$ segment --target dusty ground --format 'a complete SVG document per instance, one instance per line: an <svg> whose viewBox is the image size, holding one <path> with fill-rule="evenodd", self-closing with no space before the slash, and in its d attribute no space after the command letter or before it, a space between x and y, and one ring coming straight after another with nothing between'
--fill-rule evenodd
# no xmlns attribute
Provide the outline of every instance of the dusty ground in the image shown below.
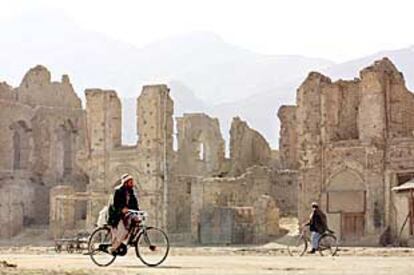
<svg viewBox="0 0 414 275"><path fill-rule="evenodd" d="M302 257L288 257L283 248L250 247L244 248L239 247L223 248L218 247L182 248L173 248L170 255L164 264L158 268L147 268L136 258L132 251L127 256L118 258L110 267L102 268L95 266L87 255L62 253L57 255L51 248L25 247L18 248L1 248L0 253L0 260L17 265L17 267L4 268L0 266L0 274L127 274L308 274L362 274L366 275L375 274L414 274L414 249L388 248L348 248L342 249L337 257L323 257L316 255L309 255Z"/></svg>
<svg viewBox="0 0 414 275"><path fill-rule="evenodd" d="M108 274L204 274L304 274L308 275L339 274L362 274L366 275L399 274L414 274L414 249L408 248L393 248L341 247L337 257L322 257L318 255L307 255L303 257L291 257L287 255L286 244L291 236L297 234L297 219L286 218L281 221L284 229L290 233L268 244L260 246L216 247L173 247L165 263L157 268L147 268L136 257L132 249L126 257L118 257L110 267L102 268L95 266L87 255L62 253L57 254L52 247L53 243L46 240L45 230L41 228L28 230L19 236L8 240L0 240L0 274L93 274L103 275ZM17 267L5 267L6 263L17 265ZM49 247L41 246L49 243Z"/></svg>

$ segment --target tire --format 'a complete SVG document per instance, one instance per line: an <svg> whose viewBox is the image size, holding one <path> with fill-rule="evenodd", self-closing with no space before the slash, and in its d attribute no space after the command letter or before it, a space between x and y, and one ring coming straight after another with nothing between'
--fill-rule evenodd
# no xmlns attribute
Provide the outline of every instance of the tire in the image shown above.
<svg viewBox="0 0 414 275"><path fill-rule="evenodd" d="M307 250L308 244L307 240L305 239L303 235L301 235L291 239L293 240L288 244L288 252L290 256L303 256Z"/></svg>
<svg viewBox="0 0 414 275"><path fill-rule="evenodd" d="M91 259L95 264L99 266L104 267L108 266L114 262L117 257L102 249L104 246L107 250L111 245L111 231L109 227L99 227L90 235L88 243L88 253Z"/></svg>
<svg viewBox="0 0 414 275"><path fill-rule="evenodd" d="M56 253L61 253L62 249L62 245L61 244L57 244L56 243L55 248Z"/></svg>
<svg viewBox="0 0 414 275"><path fill-rule="evenodd" d="M135 245L135 249L137 257L146 265L150 267L155 267L159 265L164 262L168 255L170 248L168 237L164 231L158 228L152 227L147 227L146 229L140 232Z"/></svg>
<svg viewBox="0 0 414 275"><path fill-rule="evenodd" d="M78 253L82 253L83 249L81 244L79 242L76 246L76 252Z"/></svg>
<svg viewBox="0 0 414 275"><path fill-rule="evenodd" d="M320 255L324 256L325 255L335 256L338 250L338 244L336 236L330 233L327 233L322 235L318 242L319 251Z"/></svg>
<svg viewBox="0 0 414 275"><path fill-rule="evenodd" d="M70 254L74 253L75 249L74 245L72 243L68 243L67 246L67 252Z"/></svg>

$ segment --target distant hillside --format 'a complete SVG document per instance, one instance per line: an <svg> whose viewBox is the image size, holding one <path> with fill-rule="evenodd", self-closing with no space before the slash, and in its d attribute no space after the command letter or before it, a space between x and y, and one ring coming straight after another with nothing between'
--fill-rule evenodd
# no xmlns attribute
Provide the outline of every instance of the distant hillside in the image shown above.
<svg viewBox="0 0 414 275"><path fill-rule="evenodd" d="M279 86L275 86L262 91L246 99L235 100L234 102L214 106L210 113L219 117L223 121L228 121L232 116L239 115L250 122L252 126L258 130L265 136L272 146L276 147L278 143L279 133L279 122L276 116L277 111L280 106L286 104L294 104L296 99L296 90L304 80L306 76L302 76L292 80L290 83L283 83ZM407 85L411 91L414 91L414 47L391 51L385 51L372 55L340 64L336 64L326 68L314 69L328 75L332 80L343 79L352 79L359 76L359 71L364 68L372 64L374 61L386 56L390 58L401 72L403 72ZM230 126L227 124L222 125L223 132L227 132Z"/></svg>
<svg viewBox="0 0 414 275"><path fill-rule="evenodd" d="M278 107L282 104L292 104L295 100L296 89L304 79L309 71L321 71L334 78L351 78L357 75L358 70L370 64L375 59L385 56L389 56L404 73L409 86L414 88L414 53L413 48L378 53L371 56L340 64L335 64L328 60L298 56L275 56L259 54L227 43L215 34L203 32L190 33L157 41L143 48L139 48L107 37L101 34L83 30L62 14L48 13L25 16L0 26L3 39L0 45L0 81L7 81L16 86L26 71L38 63L48 67L55 79L64 73L68 73L78 94L83 97L84 88L96 88L115 89L124 100L124 141L131 144L136 142L135 101L145 83L166 83L170 86L172 95L175 101L176 116L186 112L205 112L220 119L223 135L227 138L232 116L238 115L265 136L273 147L277 146L279 127L276 115Z"/></svg>
<svg viewBox="0 0 414 275"><path fill-rule="evenodd" d="M331 78L336 79L340 78L347 79L352 79L359 76L358 73L362 68L366 67L371 64L376 60L386 57L390 58L400 71L403 72L407 85L411 91L414 91L414 46L411 47L392 51L383 51L372 55L333 66L321 69L321 73L322 72L330 76Z"/></svg>

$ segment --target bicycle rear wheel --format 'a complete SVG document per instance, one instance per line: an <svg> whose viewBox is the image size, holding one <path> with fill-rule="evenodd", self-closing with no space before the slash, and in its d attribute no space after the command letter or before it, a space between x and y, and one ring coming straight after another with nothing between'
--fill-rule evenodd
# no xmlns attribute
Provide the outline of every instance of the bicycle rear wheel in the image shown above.
<svg viewBox="0 0 414 275"><path fill-rule="evenodd" d="M137 257L146 265L150 267L154 267L159 265L164 262L168 255L170 247L168 237L161 229L153 227L148 227L139 234L135 247Z"/></svg>
<svg viewBox="0 0 414 275"><path fill-rule="evenodd" d="M91 235L89 239L88 246L88 252L92 260L96 265L101 266L108 266L113 263L116 257L108 252L108 250L111 246L111 232L110 228L106 227L100 227L95 230Z"/></svg>
<svg viewBox="0 0 414 275"><path fill-rule="evenodd" d="M323 256L325 255L329 255L334 256L337 252L338 248L338 244L337 239L334 234L326 233L328 234L323 234L319 240L318 245L319 249L319 253Z"/></svg>
<svg viewBox="0 0 414 275"><path fill-rule="evenodd" d="M303 235L301 235L292 239L288 246L288 252L290 256L302 256L305 254L308 245L306 240Z"/></svg>

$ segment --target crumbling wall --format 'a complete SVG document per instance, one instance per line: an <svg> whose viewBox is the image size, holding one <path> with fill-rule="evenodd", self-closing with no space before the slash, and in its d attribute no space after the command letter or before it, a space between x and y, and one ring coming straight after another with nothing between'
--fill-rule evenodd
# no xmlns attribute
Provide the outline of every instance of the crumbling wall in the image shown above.
<svg viewBox="0 0 414 275"><path fill-rule="evenodd" d="M45 67L38 65L27 72L18 88L16 89L18 101L33 107L37 106L60 107L80 109L81 107L81 100L76 94L67 75L62 76L61 82L52 82L50 73Z"/></svg>
<svg viewBox="0 0 414 275"><path fill-rule="evenodd" d="M96 193L88 203L87 220L87 226L93 226L101 209L107 202L110 195L113 191L114 186L119 180L123 174L128 173L134 178L137 184L137 190L140 200L140 207L148 212L153 225L160 226L166 226L167 214L168 184L171 180L170 173L173 156L172 140L173 126L173 102L170 97L168 87L164 85L145 86L137 100L137 133L139 138L136 146L121 146L121 108L119 99L114 91L86 90L87 106L87 115L90 143L89 151L82 156L85 170L91 180L88 191Z"/></svg>
<svg viewBox="0 0 414 275"><path fill-rule="evenodd" d="M91 161L85 161L85 172L88 173L91 180L89 188L96 192L108 192L112 189L111 183L107 182L109 168L108 165L108 153L114 148L121 145L121 127L122 123L121 114L121 104L116 92L111 90L87 89L85 92L87 102L86 107L87 124L89 144L89 149L87 157L89 157Z"/></svg>
<svg viewBox="0 0 414 275"><path fill-rule="evenodd" d="M11 186L7 200L18 203L20 207L14 206L16 210L9 213L8 219L12 221L11 230L8 234L15 234L25 226L33 224L46 224L49 220L49 188L61 183L73 184L75 182L80 187L85 186L87 181L76 163L76 154L85 146L84 123L84 113L81 107L80 100L75 94L67 76L62 76L62 82L51 82L51 77L49 71L40 65L28 71L19 87L13 88L4 83L0 83L0 127L1 131L0 138L2 145L0 149L0 186ZM21 191L14 193L15 189ZM19 208L23 209L20 214Z"/></svg>
<svg viewBox="0 0 414 275"><path fill-rule="evenodd" d="M287 106L285 105L280 107L277 115L280 121L279 142L279 152L280 164L282 169L298 169L297 143L297 137L296 114L296 106Z"/></svg>
<svg viewBox="0 0 414 275"><path fill-rule="evenodd" d="M357 118L359 107L359 98L360 94L359 89L359 80L349 81L343 81L341 80L333 83L327 83L321 86L321 114L323 122L321 126L322 136L323 142L334 142L344 140L358 139L359 134L357 124Z"/></svg>
<svg viewBox="0 0 414 275"><path fill-rule="evenodd" d="M360 215L358 225L360 232L355 232L357 237L371 243L377 242L384 230L393 223L398 210L392 209L390 188L398 183L393 179L399 174L413 173L414 169L412 148L414 143L412 114L413 94L407 90L402 75L388 59L385 58L360 71L360 80L331 82L329 78L317 73L311 73L298 90L296 118L298 127L299 185L299 217L301 221L306 219L310 210L310 204L313 200L320 201L323 208L327 211L333 226L338 232L338 236L343 237L341 230L344 223L344 217L352 216L352 211ZM353 223L348 217L347 223ZM350 205L359 209L351 209ZM354 182L360 182L357 187Z"/></svg>
<svg viewBox="0 0 414 275"><path fill-rule="evenodd" d="M35 192L36 184L25 182L25 177L19 177L18 175L12 176L3 175L0 182L0 218L2 226L0 228L0 238L9 238L19 233L24 227L32 222L36 214L36 210L35 206L36 202Z"/></svg>
<svg viewBox="0 0 414 275"><path fill-rule="evenodd" d="M261 195L256 201L253 206L254 212L254 234L256 243L263 243L270 240L268 238L274 237L280 234L279 221L279 209L274 198L268 195Z"/></svg>
<svg viewBox="0 0 414 275"><path fill-rule="evenodd" d="M263 242L271 236L276 236L279 232L279 209L277 205L276 200L271 193L272 189L271 183L272 171L265 167L254 166L246 170L248 171L241 176L233 178L201 178L192 184L191 189L191 229L193 240L205 243L214 243L218 242L231 243L242 243ZM252 209L249 215L240 215L244 217L249 217L248 219L242 218L238 219L235 213L239 213L241 209ZM222 236L212 236L212 228L219 228L216 233ZM239 237L244 234L244 238Z"/></svg>
<svg viewBox="0 0 414 275"><path fill-rule="evenodd" d="M13 88L5 82L0 82L0 100L13 101L17 101L17 95Z"/></svg>
<svg viewBox="0 0 414 275"><path fill-rule="evenodd" d="M388 138L397 137L413 137L414 123L413 116L414 112L412 107L414 103L414 96L411 92L407 90L403 76L387 57L378 61L361 71L360 76L362 82L362 93L366 99L364 103L366 107L370 102L376 104L369 108L370 113L361 106L360 113L360 118L361 130L363 127L365 140L373 137L381 139L383 135L386 130ZM366 118L372 116L373 122L370 126Z"/></svg>
<svg viewBox="0 0 414 275"><path fill-rule="evenodd" d="M330 79L318 73L312 72L298 89L297 94L297 113L296 111L298 142L298 153L300 174L298 178L299 192L299 197L298 211L300 222L307 220L311 202L319 199L322 179L321 146L321 127L322 121L320 107L321 109L321 86L331 84Z"/></svg>
<svg viewBox="0 0 414 275"><path fill-rule="evenodd" d="M191 208L192 186L197 182L199 177L195 176L187 176L179 174L174 174L171 179L170 184L168 190L168 197L169 195L168 203L170 211L168 217L168 231L174 233L187 233L191 232Z"/></svg>
<svg viewBox="0 0 414 275"><path fill-rule="evenodd" d="M287 216L289 215L296 216L298 215L298 197L299 193L298 178L298 170L284 170L272 169L271 184L269 195L275 200L276 204L280 210L280 215Z"/></svg>
<svg viewBox="0 0 414 275"><path fill-rule="evenodd" d="M149 85L144 87L137 101L137 126L139 139L138 142L138 152L141 161L137 167L139 171L143 172L144 176L141 176L144 189L148 190L148 194L147 198L148 204L148 209L151 209L155 224L166 227L169 212L168 187L173 180L171 176L172 170L171 163L173 163L173 120L174 104L170 96L169 89L166 85Z"/></svg>
<svg viewBox="0 0 414 275"><path fill-rule="evenodd" d="M216 176L221 174L225 155L224 140L221 134L218 118L212 118L204 114L184 114L184 117L177 117L177 137L178 141L177 162L177 173L184 175L211 176Z"/></svg>
<svg viewBox="0 0 414 275"><path fill-rule="evenodd" d="M193 182L191 186L191 229L193 240L198 241L199 237L200 216L203 209L211 209L217 207L244 207L253 206L256 201L261 195L270 193L271 177L271 170L266 167L254 166L249 168L248 168L246 173L238 177L210 178L201 178L197 181Z"/></svg>
<svg viewBox="0 0 414 275"><path fill-rule="evenodd" d="M64 186L56 186L50 190L50 218L49 227L51 234L54 238L59 238L65 235L65 232L72 230L75 226L75 200L70 198L75 194L75 189L71 186L66 185Z"/></svg>
<svg viewBox="0 0 414 275"><path fill-rule="evenodd" d="M230 175L234 176L238 176L245 172L247 168L256 165L260 165L267 166L271 160L271 148L265 139L256 131L250 128L247 123L236 117L232 121L230 132L230 148L231 168Z"/></svg>
<svg viewBox="0 0 414 275"><path fill-rule="evenodd" d="M255 239L255 219L253 207L214 207L202 209L200 216L200 244L240 244L253 243Z"/></svg>

